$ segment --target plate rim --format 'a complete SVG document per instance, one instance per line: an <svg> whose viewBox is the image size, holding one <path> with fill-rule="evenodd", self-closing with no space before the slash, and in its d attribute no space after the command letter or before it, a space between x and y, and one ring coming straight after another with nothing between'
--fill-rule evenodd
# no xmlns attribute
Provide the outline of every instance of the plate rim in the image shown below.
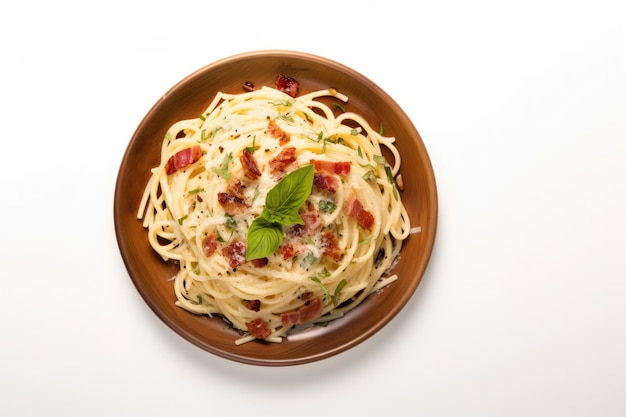
<svg viewBox="0 0 626 417"><path fill-rule="evenodd" d="M182 78L166 91L148 110L135 129L126 147L118 169L114 195L114 222L117 244L128 275L142 298L156 316L174 332L192 344L219 357L237 362L253 365L274 366L299 365L325 359L343 352L365 341L382 329L404 308L417 289L429 265L437 235L438 213L438 191L431 160L421 136L409 117L393 98L375 83L359 72L337 61L307 52L277 49L262 50L245 52L224 57L201 67ZM132 271L134 267L130 261L120 221L122 211L121 202L121 177L131 149L138 137L139 133L155 111L168 96L176 92L189 81L206 75L220 66L243 60L262 57L273 57L287 60L302 59L312 62L324 64L348 74L351 78L356 77L384 97L393 105L394 110L404 121L409 123L411 128L416 134L416 138L424 149L425 162L429 166L424 170L428 175L427 181L430 185L428 207L431 238L426 242L425 251L420 255L424 258L422 271L411 276L411 283L406 292L392 308L384 312L384 317L376 322L375 326L343 343L328 349L296 358L277 358L273 359L252 357L209 345L183 329L173 318L163 312L152 298L148 297L144 284ZM282 343L290 343L287 338ZM370 296L364 303L374 297Z"/></svg>

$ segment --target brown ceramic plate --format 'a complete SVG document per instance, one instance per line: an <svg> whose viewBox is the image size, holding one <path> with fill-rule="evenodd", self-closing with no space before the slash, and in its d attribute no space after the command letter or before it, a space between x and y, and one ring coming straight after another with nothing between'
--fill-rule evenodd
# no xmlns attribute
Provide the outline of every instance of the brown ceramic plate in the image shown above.
<svg viewBox="0 0 626 417"><path fill-rule="evenodd" d="M294 365L320 360L347 350L369 338L395 317L414 293L426 269L434 243L437 221L437 195L433 170L425 147L414 125L395 101L370 80L346 66L321 57L297 52L275 51L260 51L230 57L209 65L188 76L166 93L148 112L131 139L120 166L114 198L114 217L117 240L124 263L135 286L145 301L161 320L177 333L192 343L218 356L243 363L270 366ZM234 344L240 334L226 328L222 319L195 315L176 306L171 278L178 268L173 264L163 262L149 246L146 233L136 215L140 199L152 167L158 165L161 142L167 129L176 121L195 117L204 110L218 91L243 92L242 85L248 81L259 87L263 85L273 86L279 72L299 80L301 93L332 87L349 97L349 102L343 106L346 110L361 113L373 127L383 123L385 135L397 137L396 144L403 159L401 171L404 181L403 201L407 208L413 226L421 226L421 232L410 236L403 247L400 260L395 269L400 279L380 292L372 295L352 312L328 325L300 333L277 344L255 341L239 346Z"/></svg>

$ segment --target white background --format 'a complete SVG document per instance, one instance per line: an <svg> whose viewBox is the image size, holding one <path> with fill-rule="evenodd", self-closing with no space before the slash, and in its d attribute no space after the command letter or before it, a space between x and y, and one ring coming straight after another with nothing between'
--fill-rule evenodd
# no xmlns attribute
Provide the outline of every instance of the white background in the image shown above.
<svg viewBox="0 0 626 417"><path fill-rule="evenodd" d="M251 2L221 1L83 2L65 0L5 2L0 7L0 165L1 191L0 416L348 415L427 416L626 416L626 8L621 1L379 1ZM130 137L149 108L175 83L198 68L230 55L261 49L290 49L326 56L361 72L388 92L408 114L422 136L433 162L439 193L439 220L436 244L427 272L411 301L391 323L367 341L338 356L303 366L272 368L245 365L221 359L188 343L163 324L144 303L126 272L115 240L112 207L117 171Z"/></svg>

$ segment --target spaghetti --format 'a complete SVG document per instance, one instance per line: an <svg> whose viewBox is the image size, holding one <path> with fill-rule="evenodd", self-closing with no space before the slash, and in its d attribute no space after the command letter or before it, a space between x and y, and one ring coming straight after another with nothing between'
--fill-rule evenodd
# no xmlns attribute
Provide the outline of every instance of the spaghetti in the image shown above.
<svg viewBox="0 0 626 417"><path fill-rule="evenodd" d="M298 96L277 88L263 87L239 94L218 93L201 117L177 122L168 130L162 143L160 165L154 168L141 201L138 216L147 230L150 244L165 261L174 260L180 265L173 282L177 305L195 314L220 315L242 334L237 344L259 339L278 343L295 327L335 320L357 306L369 295L397 279L390 271L411 228L395 180L400 167L400 156L393 143L395 139L375 130L359 115L349 112L337 114L318 99L325 97L345 102L349 99L332 88ZM391 165L383 155L383 148L389 152Z"/></svg>

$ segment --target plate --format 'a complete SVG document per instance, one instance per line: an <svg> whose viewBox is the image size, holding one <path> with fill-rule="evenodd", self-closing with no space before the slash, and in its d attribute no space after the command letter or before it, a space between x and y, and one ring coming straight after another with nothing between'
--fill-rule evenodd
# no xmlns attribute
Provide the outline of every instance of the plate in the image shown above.
<svg viewBox="0 0 626 417"><path fill-rule="evenodd" d="M217 356L246 364L268 366L296 365L320 360L341 353L371 337L397 315L413 295L425 272L435 240L437 220L437 194L434 174L427 151L418 132L406 114L390 96L366 77L342 64L323 57L292 51L258 51L231 56L210 64L187 76L163 95L148 112L137 128L129 143L120 165L114 197L114 217L116 237L123 261L135 287L153 312L170 328L188 341ZM342 106L348 111L354 111L365 117L373 127L383 123L385 136L396 136L396 145L403 159L401 171L404 182L402 197L413 227L420 226L421 232L412 234L405 242L395 270L399 279L381 291L371 295L359 306L345 316L322 327L300 332L278 344L255 341L238 346L234 343L240 334L227 328L220 318L195 315L176 306L171 278L177 271L176 265L164 262L150 247L145 230L136 215L143 190L150 175L150 169L159 164L161 142L167 129L176 121L195 117L204 110L219 90L234 93L243 92L243 83L252 82L257 88L263 85L273 86L279 73L295 78L300 82L300 93L332 87L349 97L349 102Z"/></svg>

